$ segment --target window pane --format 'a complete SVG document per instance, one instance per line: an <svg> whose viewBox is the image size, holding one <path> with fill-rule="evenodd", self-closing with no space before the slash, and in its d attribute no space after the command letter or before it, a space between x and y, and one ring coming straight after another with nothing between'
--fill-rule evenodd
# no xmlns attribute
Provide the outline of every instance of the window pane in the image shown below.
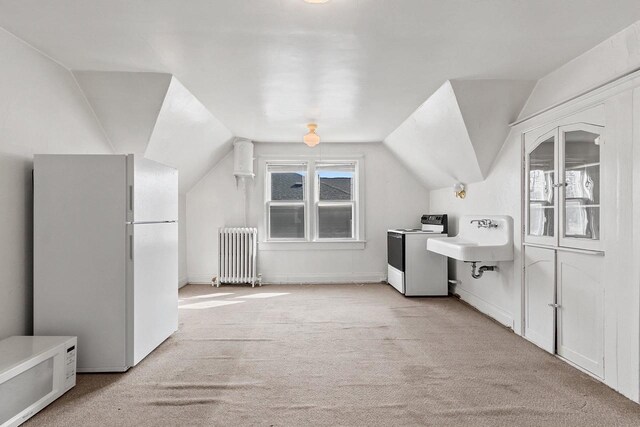
<svg viewBox="0 0 640 427"><path fill-rule="evenodd" d="M353 210L351 205L347 205L345 206L319 206L318 211L318 220L319 238L353 238L352 232Z"/></svg>
<svg viewBox="0 0 640 427"><path fill-rule="evenodd" d="M302 172L271 172L271 201L300 201L304 200L304 190L306 173Z"/></svg>
<svg viewBox="0 0 640 427"><path fill-rule="evenodd" d="M565 223L564 236L569 237L599 240L600 224L600 155L599 134L579 130L565 132Z"/></svg>
<svg viewBox="0 0 640 427"><path fill-rule="evenodd" d="M353 200L353 177L354 173L350 171L328 170L318 170L318 179L320 187L319 196L319 200L324 201L330 201Z"/></svg>
<svg viewBox="0 0 640 427"><path fill-rule="evenodd" d="M565 214L565 236L569 237L578 238L593 239L597 240L599 237L599 220L600 212L599 207L586 207L581 200L567 200Z"/></svg>
<svg viewBox="0 0 640 427"><path fill-rule="evenodd" d="M270 238L289 238L302 239L305 237L304 206L270 206Z"/></svg>
<svg viewBox="0 0 640 427"><path fill-rule="evenodd" d="M528 234L534 236L554 236L554 193L553 189L554 179L554 169L555 137L551 137L540 143L529 155L529 215Z"/></svg>

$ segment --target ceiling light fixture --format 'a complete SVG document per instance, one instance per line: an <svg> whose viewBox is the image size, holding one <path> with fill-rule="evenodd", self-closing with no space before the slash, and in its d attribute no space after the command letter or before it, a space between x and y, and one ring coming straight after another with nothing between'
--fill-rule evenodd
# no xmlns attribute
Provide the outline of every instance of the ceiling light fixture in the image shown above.
<svg viewBox="0 0 640 427"><path fill-rule="evenodd" d="M314 4L319 4L326 3L330 0L303 0L307 3Z"/></svg>
<svg viewBox="0 0 640 427"><path fill-rule="evenodd" d="M304 143L310 147L314 147L319 144L320 140L320 138L318 134L316 134L317 124L311 123L306 126L308 127L309 131L303 138Z"/></svg>

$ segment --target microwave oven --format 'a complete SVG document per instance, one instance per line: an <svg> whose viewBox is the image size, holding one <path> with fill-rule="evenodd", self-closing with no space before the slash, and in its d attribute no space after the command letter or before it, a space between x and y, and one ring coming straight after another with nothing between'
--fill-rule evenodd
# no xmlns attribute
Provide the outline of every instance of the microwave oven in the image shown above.
<svg viewBox="0 0 640 427"><path fill-rule="evenodd" d="M76 361L77 337L29 336L15 336L0 341L0 427L12 427L20 425L74 386L76 382Z"/></svg>

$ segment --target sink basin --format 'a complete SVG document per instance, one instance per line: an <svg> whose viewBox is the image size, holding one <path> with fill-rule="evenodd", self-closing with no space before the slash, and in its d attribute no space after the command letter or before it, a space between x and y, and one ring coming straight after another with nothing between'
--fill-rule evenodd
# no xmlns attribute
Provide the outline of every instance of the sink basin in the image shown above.
<svg viewBox="0 0 640 427"><path fill-rule="evenodd" d="M476 216L464 216L460 218L457 236L433 239L429 239L427 243L427 250L462 261L473 262L513 261L513 219L509 216ZM479 227L475 221L489 219L496 227Z"/></svg>

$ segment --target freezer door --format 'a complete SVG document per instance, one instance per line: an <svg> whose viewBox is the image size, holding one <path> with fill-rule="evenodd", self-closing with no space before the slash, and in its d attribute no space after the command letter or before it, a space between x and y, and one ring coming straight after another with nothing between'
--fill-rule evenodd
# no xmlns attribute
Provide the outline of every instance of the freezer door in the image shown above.
<svg viewBox="0 0 640 427"><path fill-rule="evenodd" d="M129 358L131 366L138 363L173 333L177 330L178 318L178 223L130 224L130 247L129 253L131 270L129 285L130 317L133 323L129 325L131 333L130 339Z"/></svg>
<svg viewBox="0 0 640 427"><path fill-rule="evenodd" d="M128 175L128 221L135 222L149 222L174 221L178 219L178 170L147 159L138 155L127 155Z"/></svg>

